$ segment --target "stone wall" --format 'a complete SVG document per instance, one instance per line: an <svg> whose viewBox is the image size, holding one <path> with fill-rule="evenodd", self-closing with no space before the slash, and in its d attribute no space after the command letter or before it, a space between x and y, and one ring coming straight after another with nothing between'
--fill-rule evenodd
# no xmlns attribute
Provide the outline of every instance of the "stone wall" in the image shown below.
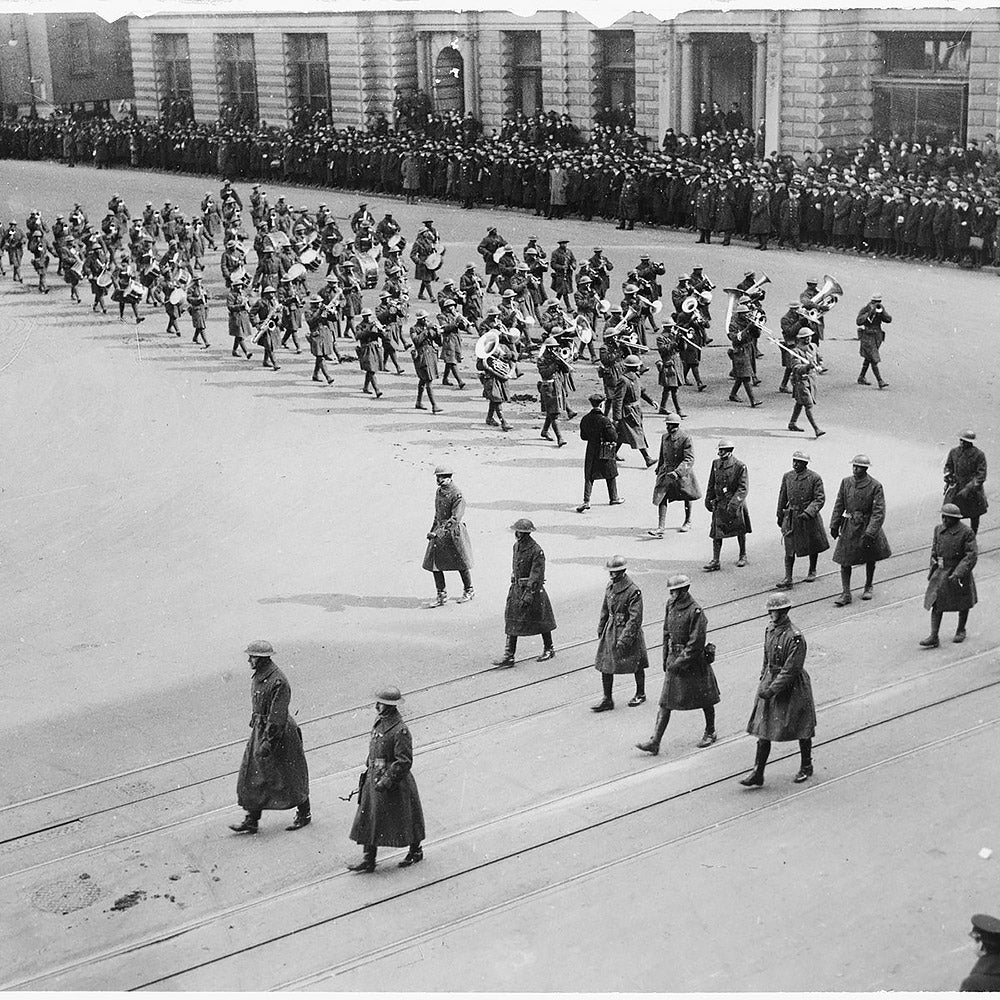
<svg viewBox="0 0 1000 1000"><path fill-rule="evenodd" d="M968 114L968 136L982 141L987 133L1000 134L1000 88L997 81L1000 76L1000 18L995 11L982 11L971 39Z"/></svg>

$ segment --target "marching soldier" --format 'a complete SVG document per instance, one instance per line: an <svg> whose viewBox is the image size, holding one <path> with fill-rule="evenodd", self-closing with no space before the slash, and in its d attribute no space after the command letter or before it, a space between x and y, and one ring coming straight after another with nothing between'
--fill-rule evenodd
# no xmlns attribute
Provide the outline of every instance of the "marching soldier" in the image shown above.
<svg viewBox="0 0 1000 1000"><path fill-rule="evenodd" d="M511 364L514 360L514 352L500 339L494 352L485 358L477 358L477 367L483 388L483 397L489 403L485 422L487 426L499 426L503 432L508 432L512 429L506 420L502 409L503 403L510 401L507 385L511 372Z"/></svg>
<svg viewBox="0 0 1000 1000"><path fill-rule="evenodd" d="M23 284L23 279L20 269L23 257L26 239L24 232L12 219L7 228L0 236L0 252L7 251L8 261L12 270L12 281Z"/></svg>
<svg viewBox="0 0 1000 1000"><path fill-rule="evenodd" d="M671 575L668 580L669 597L666 607L663 632L663 662L665 675L653 735L648 741L636 744L637 749L657 756L672 711L703 710L706 730L697 746L704 749L718 740L715 725L715 705L721 700L718 685L711 663L714 659L714 646L706 646L707 619L702 609L690 594L690 578L684 575Z"/></svg>
<svg viewBox="0 0 1000 1000"><path fill-rule="evenodd" d="M662 390L659 411L662 415L668 412L668 401L673 403L674 411L680 417L687 416L680 409L677 393L680 383L677 367L677 357L680 340L674 321L668 317L663 323L656 340L656 348L659 354L659 359L656 366L658 371L658 380Z"/></svg>
<svg viewBox="0 0 1000 1000"><path fill-rule="evenodd" d="M658 527L647 532L651 537L660 538L664 535L668 505L671 500L683 500L685 515L684 523L678 530L686 533L690 528L692 501L701 498L701 492L694 474L694 452L692 440L688 434L680 430L680 417L672 412L665 415L666 431L661 437L661 443L652 498L653 503L658 509Z"/></svg>
<svg viewBox="0 0 1000 1000"><path fill-rule="evenodd" d="M232 356L237 358L241 351L248 360L253 358L253 353L248 350L245 340L253 334L253 327L250 319L245 288L249 280L245 271L233 273L227 296L228 326L230 335L233 339Z"/></svg>
<svg viewBox="0 0 1000 1000"><path fill-rule="evenodd" d="M864 361L857 382L862 385L871 385L865 377L870 367L876 378L879 389L885 389L889 384L883 380L878 366L881 360L880 349L886 335L882 328L883 324L892 322L892 318L883 307L881 295L874 295L869 302L859 312L857 318L858 335L860 342L859 352Z"/></svg>
<svg viewBox="0 0 1000 1000"><path fill-rule="evenodd" d="M381 370L383 363L381 347L385 331L379 322L375 319L373 310L367 308L362 311L358 327L354 332L357 343L357 355L360 367L365 374L362 391L367 394L374 392L375 398L380 399L383 394L377 383L377 372Z"/></svg>
<svg viewBox="0 0 1000 1000"><path fill-rule="evenodd" d="M424 220L423 224L425 228L418 233L410 253L410 258L414 261L415 267L414 278L420 282L417 299L423 299L425 291L432 302L434 298L432 284L438 279L438 270L429 268L426 262L431 255L437 252L438 236L431 220Z"/></svg>
<svg viewBox="0 0 1000 1000"><path fill-rule="evenodd" d="M359 780L359 801L349 838L364 847L363 861L349 866L348 870L361 873L374 873L378 847L408 847L408 853L397 867L406 868L423 860L422 842L425 836L424 817L417 787L412 774L412 737L397 708L404 700L398 688L386 687L376 694L376 720L372 729L366 768Z"/></svg>
<svg viewBox="0 0 1000 1000"><path fill-rule="evenodd" d="M462 349L462 332L471 329L468 321L454 310L455 301L447 298L442 305L442 312L437 316L441 326L442 338L441 358L445 368L441 385L451 385L450 375L454 375L458 389L464 389L465 385L458 368L463 358Z"/></svg>
<svg viewBox="0 0 1000 1000"><path fill-rule="evenodd" d="M634 707L645 703L645 671L648 667L648 655L642 630L643 600L641 591L628 576L626 559L616 554L606 564L610 579L604 596L598 629L599 644L594 665L602 677L603 699L591 708L595 713L614 709L612 695L615 674L634 674L636 690L628 705Z"/></svg>
<svg viewBox="0 0 1000 1000"><path fill-rule="evenodd" d="M969 518L971 531L977 533L981 515L987 511L988 504L983 485L987 477L987 461L984 453L975 445L976 433L971 430L964 430L960 436L958 446L950 450L945 463L944 474L946 487L945 500L958 506L963 516Z"/></svg>
<svg viewBox="0 0 1000 1000"><path fill-rule="evenodd" d="M311 353L314 358L314 370L312 376L313 381L320 382L320 376L326 379L328 385L333 384L334 380L327 371L325 364L335 353L334 337L329 317L321 296L317 294L309 299L309 309L306 314L307 336Z"/></svg>
<svg viewBox="0 0 1000 1000"><path fill-rule="evenodd" d="M920 641L919 645L925 648L937 648L939 644L939 630L944 612L958 612L958 621L953 643L965 642L968 613L977 602L977 592L973 572L978 556L976 536L971 527L961 524L962 511L954 503L945 503L941 509L941 523L934 528L927 587L923 606L931 612L931 629L928 637Z"/></svg>
<svg viewBox="0 0 1000 1000"><path fill-rule="evenodd" d="M826 502L822 477L807 467L811 457L803 451L795 451L792 457L792 470L784 474L779 491L777 506L777 523L783 535L785 554L785 576L775 587L780 590L791 589L793 585L792 574L796 556L809 556L809 570L804 582L815 583L818 555L831 547L819 513Z"/></svg>
<svg viewBox="0 0 1000 1000"><path fill-rule="evenodd" d="M308 769L299 728L289 711L291 689L287 678L273 661L274 648L269 641L250 642L246 650L253 674L251 685L252 716L250 721L251 731L241 765L237 785L238 804L247 812L243 822L229 826L236 833L257 834L262 811L296 809L295 819L286 829L293 832L311 823Z"/></svg>
<svg viewBox="0 0 1000 1000"><path fill-rule="evenodd" d="M790 371L792 379L793 409L788 425L788 430L798 432L803 430L796 422L803 409L817 439L827 433L818 427L813 412L816 394L816 386L815 373L819 367L814 357L810 342L812 333L808 327L802 327L797 334L797 348Z"/></svg>
<svg viewBox="0 0 1000 1000"><path fill-rule="evenodd" d="M427 535L428 543L421 568L433 574L437 592L435 601L426 607L439 607L447 603L447 594L445 586L445 571L458 571L465 589L455 603L464 603L473 599L475 595L471 574L472 558L470 539L463 519L465 508L464 496L452 480L453 472L449 466L438 466L435 470L438 487L435 499L435 514L432 526Z"/></svg>
<svg viewBox="0 0 1000 1000"><path fill-rule="evenodd" d="M591 257L587 260L586 264L595 286L595 290L599 298L606 298L610 285L610 273L614 267L613 263L605 256L602 248L595 246Z"/></svg>
<svg viewBox="0 0 1000 1000"><path fill-rule="evenodd" d="M725 538L737 537L739 547L739 556L736 566L742 568L748 564L746 553L746 535L753 530L746 504L749 485L747 465L733 457L734 443L726 438L718 444L718 458L713 460L704 504L712 514L710 533L713 543L713 556L711 561L702 568L708 572L721 570L720 559L722 543Z"/></svg>
<svg viewBox="0 0 1000 1000"><path fill-rule="evenodd" d="M417 396L415 408L425 410L422 400L425 392L431 405L433 415L443 411L437 405L433 394L432 383L438 376L438 351L442 344L442 339L437 326L429 322L427 311L421 309L416 311L415 316L416 321L410 332L412 342L411 355L418 380Z"/></svg>
<svg viewBox="0 0 1000 1000"><path fill-rule="evenodd" d="M755 376L753 355L755 350L749 320L749 308L741 303L736 308L730 329L726 333L732 345L728 352L732 365L730 376L735 382L728 398L732 402L740 402L736 394L742 385L745 390L752 409L762 404L763 401L757 401L754 396L751 383Z"/></svg>
<svg viewBox="0 0 1000 1000"><path fill-rule="evenodd" d="M558 241L557 249L552 252L550 260L551 278L551 288L556 298L561 298L565 303L567 311L572 309L572 297L574 281L573 276L577 266L575 256L568 248L569 241L564 239Z"/></svg>
<svg viewBox="0 0 1000 1000"><path fill-rule="evenodd" d="M790 302L788 310L779 320L783 349L779 348L784 372L778 391L784 393L790 391L788 385L792 375L792 370L798 362L798 357L795 352L798 342L798 333L808 325L803 313L803 306L798 302Z"/></svg>
<svg viewBox="0 0 1000 1000"><path fill-rule="evenodd" d="M195 274L186 293L187 303L194 332L192 343L201 345L201 349L208 349L210 345L207 341L205 333L209 308L208 297L203 287L201 277Z"/></svg>
<svg viewBox="0 0 1000 1000"><path fill-rule="evenodd" d="M554 336L550 336L543 344L537 362L539 376L538 387L541 408L545 418L540 436L545 440L552 441L549 430L553 431L559 449L566 444L560 430L558 420L568 412L565 376L570 370L568 365L558 354L560 345Z"/></svg>
<svg viewBox="0 0 1000 1000"><path fill-rule="evenodd" d="M877 562L890 557L891 550L883 529L886 508L882 484L869 475L870 461L867 455L859 454L852 459L853 475L842 479L831 517L830 534L837 541L832 560L841 566L842 594L834 602L835 606L842 607L852 602L851 585L852 566L864 564L866 568L866 580L861 600L873 599L873 580Z"/></svg>
<svg viewBox="0 0 1000 1000"><path fill-rule="evenodd" d="M374 216L367 210L367 203L360 203L358 208L352 215L350 219L350 229L356 234L363 228L374 228L375 224Z"/></svg>
<svg viewBox="0 0 1000 1000"><path fill-rule="evenodd" d="M1000 919L984 914L977 914L972 917L972 929L970 935L976 943L980 955L969 976L964 979L960 987L960 991L1000 992Z"/></svg>
<svg viewBox="0 0 1000 1000"><path fill-rule="evenodd" d="M494 260L494 254L500 247L505 246L507 241L498 234L496 227L490 226L485 237L479 243L477 251L483 259L485 272L488 280L485 290L486 293L497 290L495 286L500 274L499 263Z"/></svg>
<svg viewBox="0 0 1000 1000"><path fill-rule="evenodd" d="M645 400L650 406L655 406L654 401L649 397L640 381L641 362L637 355L629 355L624 359L622 381L624 387L621 398L620 416L616 419L616 427L618 438L618 451L626 443L632 450L638 450L648 468L657 463L648 454L648 446L644 432L641 400Z"/></svg>
<svg viewBox="0 0 1000 1000"><path fill-rule="evenodd" d="M499 667L514 667L518 636L542 635L543 650L535 662L544 662L555 657L552 634L556 627L552 606L544 587L545 577L545 556L543 550L532 537L535 527L530 519L520 518L511 527L516 539L513 549L511 583L505 604L505 626L506 642L503 656L492 663Z"/></svg>
<svg viewBox="0 0 1000 1000"><path fill-rule="evenodd" d="M758 738L754 770L738 783L750 788L763 786L765 768L773 742L798 741L800 750L800 768L793 781L801 784L813 776L812 741L815 734L816 714L810 678L804 667L807 645L805 637L788 617L792 602L789 595L783 593L770 596L765 604L771 621L765 631L763 666L753 710L747 728L748 734Z"/></svg>
<svg viewBox="0 0 1000 1000"><path fill-rule="evenodd" d="M575 509L579 514L589 510L593 483L597 479L605 479L607 486L610 505L618 505L625 502L618 497L616 480L618 475L616 455L617 447L617 433L614 422L601 410L606 399L600 393L590 395L591 411L582 417L580 423L580 436L586 443L584 466L584 491L582 504Z"/></svg>

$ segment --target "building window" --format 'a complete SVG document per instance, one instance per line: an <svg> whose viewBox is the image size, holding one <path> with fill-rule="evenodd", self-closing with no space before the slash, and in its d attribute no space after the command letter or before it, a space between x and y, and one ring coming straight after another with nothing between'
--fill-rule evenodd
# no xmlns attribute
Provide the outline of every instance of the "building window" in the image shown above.
<svg viewBox="0 0 1000 1000"><path fill-rule="evenodd" d="M191 71L188 44L188 36L184 34L156 34L154 38L154 66L161 98L166 97L173 99L188 99L192 98Z"/></svg>
<svg viewBox="0 0 1000 1000"><path fill-rule="evenodd" d="M89 23L84 20L69 21L67 26L70 69L71 76L89 76L93 74L93 54Z"/></svg>
<svg viewBox="0 0 1000 1000"><path fill-rule="evenodd" d="M236 118L244 120L256 120L258 116L257 89L253 34L220 34L216 36L219 83L224 118Z"/></svg>
<svg viewBox="0 0 1000 1000"><path fill-rule="evenodd" d="M506 33L511 55L513 83L512 110L532 117L543 108L542 83L541 31L513 31Z"/></svg>
<svg viewBox="0 0 1000 1000"><path fill-rule="evenodd" d="M329 84L328 43L326 34L311 34L297 33L286 35L291 94L293 107L306 111L311 115L326 113L330 107Z"/></svg>
<svg viewBox="0 0 1000 1000"><path fill-rule="evenodd" d="M622 105L631 109L635 98L635 50L634 31L605 31L599 33L603 87L603 106L614 109Z"/></svg>
<svg viewBox="0 0 1000 1000"><path fill-rule="evenodd" d="M967 33L939 34L929 35L906 32L892 32L882 35L882 55L885 73L892 76L951 77L968 78L971 40Z"/></svg>

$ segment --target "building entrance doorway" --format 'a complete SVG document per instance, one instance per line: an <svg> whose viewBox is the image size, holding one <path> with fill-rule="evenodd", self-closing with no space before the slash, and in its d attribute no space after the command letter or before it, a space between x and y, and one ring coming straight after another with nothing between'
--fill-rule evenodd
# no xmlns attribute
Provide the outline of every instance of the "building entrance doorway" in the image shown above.
<svg viewBox="0 0 1000 1000"><path fill-rule="evenodd" d="M735 101L747 127L754 127L753 115L754 103L754 45L748 33L707 33L695 35L694 58L695 108L703 101L711 112L713 102L717 102L723 114L729 114Z"/></svg>

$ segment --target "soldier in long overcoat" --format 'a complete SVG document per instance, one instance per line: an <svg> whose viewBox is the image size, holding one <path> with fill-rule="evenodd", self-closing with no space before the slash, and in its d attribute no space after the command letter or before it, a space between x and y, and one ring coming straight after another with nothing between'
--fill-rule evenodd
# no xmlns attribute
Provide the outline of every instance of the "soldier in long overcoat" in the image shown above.
<svg viewBox="0 0 1000 1000"><path fill-rule="evenodd" d="M434 414L441 412L433 394L432 383L438 376L438 350L443 345L439 328L429 321L428 313L422 309L415 312L415 322L410 331L412 344L411 355L418 380L417 394L415 408L424 410L423 399L425 391Z"/></svg>
<svg viewBox="0 0 1000 1000"><path fill-rule="evenodd" d="M259 640L251 643L246 650L253 674L251 682L252 715L250 720L251 734L246 746L237 781L237 801L247 813L242 823L229 826L235 833L257 834L262 811L296 809L296 817L287 830L297 830L311 823L308 770L299 727L289 712L291 689L286 677L273 661L274 649L270 642Z"/></svg>
<svg viewBox="0 0 1000 1000"><path fill-rule="evenodd" d="M977 592L973 572L978 556L976 536L969 526L962 525L962 512L954 503L945 503L941 509L941 523L934 528L927 588L923 605L931 612L931 630L929 636L918 644L926 648L936 648L939 644L939 632L943 612L958 612L958 623L953 642L958 643L965 641L968 613L977 602Z"/></svg>
<svg viewBox="0 0 1000 1000"><path fill-rule="evenodd" d="M764 770L773 742L798 741L800 750L800 768L793 781L801 784L813 775L811 750L816 724L816 713L809 675L804 668L807 646L805 638L788 617L792 602L786 592L768 597L766 607L771 620L765 631L763 666L752 713L747 726L747 732L758 739L754 770L739 783L746 787L761 787L764 782Z"/></svg>
<svg viewBox="0 0 1000 1000"><path fill-rule="evenodd" d="M645 703L645 671L648 667L648 656L642 628L643 612L642 592L628 576L626 559L616 554L605 565L611 577L605 592L598 628L598 646L594 666L602 675L603 699L591 709L596 713L614 709L612 694L615 674L635 674L636 693L628 703L631 708Z"/></svg>
<svg viewBox="0 0 1000 1000"><path fill-rule="evenodd" d="M444 605L447 601L444 571L456 571L460 573L464 588L463 595L457 599L457 603L463 603L472 599L475 595L471 574L472 558L470 539L464 521L465 501L461 492L453 482L453 470L448 466L439 466L434 470L438 486L435 498L435 513L433 523L427 535L428 543L422 565L423 569L433 573L437 594L433 607Z"/></svg>
<svg viewBox="0 0 1000 1000"><path fill-rule="evenodd" d="M766 250L769 238L773 230L770 209L770 199L767 186L761 185L754 189L750 203L750 234L758 239L757 250Z"/></svg>
<svg viewBox="0 0 1000 1000"><path fill-rule="evenodd" d="M880 348L885 338L883 324L892 322L892 318L883 307L881 295L874 295L871 299L857 314L857 332L860 343L859 352L864 361L857 380L858 384L871 385L865 377L870 367L876 378L879 389L887 388L888 383L883 380L878 366L881 361Z"/></svg>
<svg viewBox="0 0 1000 1000"><path fill-rule="evenodd" d="M825 502L825 493L822 478L808 467L810 455L797 450L792 457L792 470L784 473L778 496L776 518L783 537L785 556L785 577L775 585L777 589L789 589L793 586L792 573L796 556L809 556L809 570L804 582L815 583L818 555L831 547L820 514Z"/></svg>
<svg viewBox="0 0 1000 1000"><path fill-rule="evenodd" d="M404 700L398 688L390 687L376 693L377 717L372 729L366 768L359 781L359 802L350 833L350 839L364 847L363 861L347 867L350 871L370 873L375 870L378 847L408 847L409 851L398 867L408 867L423 860L422 842L425 836L424 817L417 787L412 774L412 737L399 712L398 706Z"/></svg>
<svg viewBox="0 0 1000 1000"><path fill-rule="evenodd" d="M586 443L584 466L584 492L582 504L575 509L580 514L590 509L590 501L594 479L606 480L610 505L617 505L623 502L619 497L617 491L618 466L615 456L617 448L617 433L614 423L603 413L604 395L596 393L588 397L592 409L580 419L580 436Z"/></svg>
<svg viewBox="0 0 1000 1000"><path fill-rule="evenodd" d="M691 516L691 502L701 497L701 492L694 473L694 451L691 437L680 429L680 417L673 412L665 415L666 431L662 436L652 500L658 509L658 528L647 531L650 536L660 538L664 535L668 505L671 500L680 500L684 502L685 520L679 531L684 532L689 531Z"/></svg>
<svg viewBox="0 0 1000 1000"><path fill-rule="evenodd" d="M866 581L861 600L871 600L873 596L873 582L876 563L891 556L891 550L883 529L885 514L885 499L882 484L869 475L870 461L867 455L859 454L852 459L853 474L842 479L831 517L830 534L837 542L832 559L841 566L842 594L833 603L839 607L850 604L852 600L850 584L852 566L862 564L866 565Z"/></svg>
<svg viewBox="0 0 1000 1000"><path fill-rule="evenodd" d="M945 497L946 501L956 504L964 516L969 518L971 530L977 534L980 517L988 510L988 503L984 489L984 484L987 477L987 462L985 454L975 444L976 434L971 430L964 430L960 437L960 444L949 451L944 468L946 491Z"/></svg>
<svg viewBox="0 0 1000 1000"><path fill-rule="evenodd" d="M672 710L702 710L705 718L705 731L697 746L702 749L717 741L715 726L715 706L720 700L719 688L711 663L712 658L706 655L707 619L702 609L689 593L690 579L684 575L672 575L668 580L669 599L666 608L663 635L663 664L665 675L653 736L647 741L636 745L638 749L657 755Z"/></svg>
<svg viewBox="0 0 1000 1000"><path fill-rule="evenodd" d="M720 558L723 539L734 537L738 539L739 550L738 567L745 567L748 563L746 552L746 536L752 529L746 502L749 486L747 465L733 457L734 443L726 438L718 444L718 458L713 460L705 500L706 507L712 514L710 533L713 543L713 556L711 561L703 567L706 572L721 570Z"/></svg>
<svg viewBox="0 0 1000 1000"><path fill-rule="evenodd" d="M556 627L552 606L544 587L545 579L545 553L532 537L535 527L530 519L520 518L511 526L516 539L513 549L511 580L505 607L505 628L506 642L503 656L493 662L494 666L507 667L514 666L517 641L518 636L542 635L543 651L536 662L543 662L555 657L552 634Z"/></svg>
<svg viewBox="0 0 1000 1000"><path fill-rule="evenodd" d="M194 276L187 292L187 303L194 332L192 343L198 344L200 341L202 349L208 349L210 345L205 336L209 308L207 292L203 289L201 276Z"/></svg>
<svg viewBox="0 0 1000 1000"><path fill-rule="evenodd" d="M624 360L623 390L621 400L621 415L616 424L618 439L618 449L627 444L631 449L638 450L643 458L647 468L655 464L648 452L648 445L644 433L641 400L645 400L651 406L655 404L642 386L640 380L641 362L637 355L628 355Z"/></svg>
<svg viewBox="0 0 1000 1000"><path fill-rule="evenodd" d="M228 327L230 335L233 339L232 356L237 357L241 351L247 359L251 359L253 355L246 346L246 338L253 335L253 327L250 319L245 291L248 277L244 276L239 279L233 281L227 294Z"/></svg>

